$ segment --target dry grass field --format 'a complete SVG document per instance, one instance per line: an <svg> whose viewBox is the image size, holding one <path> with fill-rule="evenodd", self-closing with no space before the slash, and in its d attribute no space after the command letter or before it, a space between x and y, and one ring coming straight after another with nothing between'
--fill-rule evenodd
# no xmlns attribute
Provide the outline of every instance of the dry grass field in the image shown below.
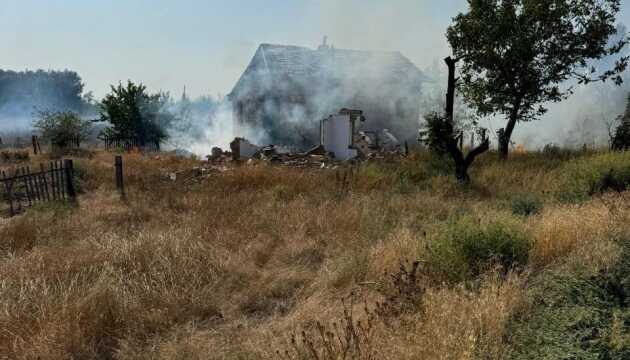
<svg viewBox="0 0 630 360"><path fill-rule="evenodd" d="M492 152L480 158L471 171L473 183L464 189L453 181L444 162L421 152L404 159L361 164L352 170L308 170L265 165L243 166L193 182L170 181L166 174L199 166L199 162L168 156L125 155L126 197L122 199L114 189L113 153L96 153L91 157L74 159L80 193L77 205L41 204L12 219L0 219L0 358L15 359L384 359L623 358L630 353L630 281L621 269L630 233L630 194L607 191L607 178L630 183L630 153L577 153L564 152L519 154L502 163ZM574 324L597 313L597 332L590 335L578 334L583 328ZM607 295L617 288L613 307L595 311L615 295ZM31 156L31 163L46 160ZM338 173L348 173L341 182Z"/></svg>

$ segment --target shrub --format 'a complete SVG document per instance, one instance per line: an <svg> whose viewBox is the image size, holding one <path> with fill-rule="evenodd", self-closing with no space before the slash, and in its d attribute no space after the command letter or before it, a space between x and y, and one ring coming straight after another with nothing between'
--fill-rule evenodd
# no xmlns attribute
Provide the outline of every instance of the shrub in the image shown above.
<svg viewBox="0 0 630 360"><path fill-rule="evenodd" d="M442 232L432 243L430 247L432 269L450 281L460 281L473 278L495 266L500 266L505 270L521 267L527 263L530 249L533 243L530 236L517 223L506 221L497 221L486 224L482 224L469 217L464 217L446 224Z"/></svg>
<svg viewBox="0 0 630 360"><path fill-rule="evenodd" d="M556 185L556 196L562 200L572 202L578 202L587 200L590 196L611 190L622 191L626 189L630 184L630 152L610 152L573 160L569 162L564 166L559 169L558 178L559 179Z"/></svg>
<svg viewBox="0 0 630 360"><path fill-rule="evenodd" d="M542 202L536 195L532 194L522 194L513 198L512 201L511 206L513 214L518 215L526 216L538 214L542 210L543 206Z"/></svg>
<svg viewBox="0 0 630 360"><path fill-rule="evenodd" d="M77 113L71 112L53 112L43 111L38 113L38 119L33 123L34 127L40 131L42 138L46 141L51 143L55 148L64 149L71 147L78 147L79 143L83 141L89 136L91 129L91 123L81 119Z"/></svg>
<svg viewBox="0 0 630 360"><path fill-rule="evenodd" d="M448 154L448 142L453 138L456 131L454 128L452 123L438 113L430 113L424 116L425 120L425 128L420 131L418 140L423 143L433 152L437 154L446 155Z"/></svg>
<svg viewBox="0 0 630 360"><path fill-rule="evenodd" d="M129 81L125 87L120 83L117 87L111 86L112 92L101 101L101 120L109 122L111 126L102 131L101 136L110 137L117 139L136 139L141 145L153 143L158 144L169 137L165 130L174 120L174 116L165 109L170 99L166 93L149 94L145 85Z"/></svg>

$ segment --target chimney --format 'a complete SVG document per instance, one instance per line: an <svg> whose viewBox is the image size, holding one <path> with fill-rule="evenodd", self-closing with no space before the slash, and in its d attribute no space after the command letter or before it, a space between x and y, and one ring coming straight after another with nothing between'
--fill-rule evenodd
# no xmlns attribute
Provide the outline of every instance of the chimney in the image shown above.
<svg viewBox="0 0 630 360"><path fill-rule="evenodd" d="M328 44L328 37L326 36L324 36L322 44L318 47L318 50L326 50L330 49L330 46Z"/></svg>

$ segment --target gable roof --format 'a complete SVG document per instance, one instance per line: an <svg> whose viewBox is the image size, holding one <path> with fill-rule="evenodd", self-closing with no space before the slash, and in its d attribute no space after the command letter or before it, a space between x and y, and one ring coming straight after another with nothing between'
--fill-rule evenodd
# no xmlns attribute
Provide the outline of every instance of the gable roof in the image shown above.
<svg viewBox="0 0 630 360"><path fill-rule="evenodd" d="M337 49L327 47L314 50L304 47L279 45L261 44L252 60L231 92L230 97L241 97L254 96L268 90L278 90L285 87L308 86L314 82L323 80L343 83L347 86L355 86L359 83L371 82L375 85L381 86L391 84L419 91L421 83L426 81L426 77L413 63L399 52L379 52Z"/></svg>

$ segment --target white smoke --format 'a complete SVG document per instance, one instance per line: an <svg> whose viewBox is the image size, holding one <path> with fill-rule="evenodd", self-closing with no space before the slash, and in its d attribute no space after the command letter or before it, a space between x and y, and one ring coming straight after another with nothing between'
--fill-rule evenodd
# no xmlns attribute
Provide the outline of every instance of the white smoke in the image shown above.
<svg viewBox="0 0 630 360"><path fill-rule="evenodd" d="M409 58L429 75L444 83L432 84L431 87L445 90L445 78L440 73L446 68L442 59L450 54L450 48L446 40L445 33L453 18L460 12L466 12L468 4L466 0L439 1L425 0L395 0L384 2L356 0L321 0L322 27L336 47L400 51ZM539 148L550 143L578 148L584 144L602 146L606 145L608 136L607 125L623 112L630 87L628 70L625 77L626 81L622 87L613 86L611 82L578 87L574 95L561 103L545 104L549 111L538 120L517 124L512 140L531 149ZM424 91L421 112L443 110L443 92L436 97L433 89L431 95ZM481 119L480 124L493 132L505 126L505 117ZM630 6L624 3L618 19L619 23L630 23Z"/></svg>
<svg viewBox="0 0 630 360"><path fill-rule="evenodd" d="M210 154L213 147L218 147L224 150L230 150L230 142L234 141L235 133L232 108L232 104L227 99L222 99L217 103L215 108L207 109L210 111L204 112L193 112L184 119L176 119L175 121L185 121L184 127L170 128L169 133L170 138L168 141L171 148L178 149L184 149L202 158ZM241 127L239 132L245 137L254 143L258 144L262 144L266 137L265 133L260 129L256 129L248 127ZM174 111L175 116L181 115Z"/></svg>

